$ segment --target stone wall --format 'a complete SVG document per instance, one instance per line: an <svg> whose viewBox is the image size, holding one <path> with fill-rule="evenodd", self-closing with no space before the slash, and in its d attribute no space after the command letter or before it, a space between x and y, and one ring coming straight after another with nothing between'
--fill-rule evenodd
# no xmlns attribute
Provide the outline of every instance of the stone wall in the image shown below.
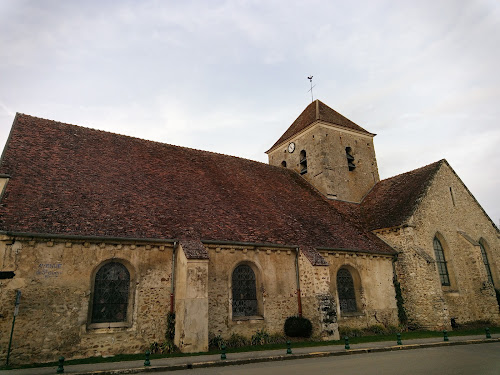
<svg viewBox="0 0 500 375"><path fill-rule="evenodd" d="M307 158L307 173L302 175L307 180L326 196L333 199L338 199L355 202L360 202L363 197L379 180L378 170L372 136L340 128L318 121L306 130L296 135L286 143L269 154L269 164L279 166L284 160L288 168L300 173L301 169L300 160L300 152L305 149ZM348 169L346 154L346 147L350 147L356 168L352 171ZM296 145L295 150L292 154L287 151L288 144L293 141Z"/></svg>
<svg viewBox="0 0 500 375"><path fill-rule="evenodd" d="M357 303L357 312L342 313L338 307L338 321L339 327L366 328L372 325L379 324L386 326L398 324L397 308L393 283L393 257L379 255L333 251L326 251L322 254L329 263L330 285L330 292L336 299L338 306L337 279L337 274L340 268L347 268L353 277Z"/></svg>
<svg viewBox="0 0 500 375"><path fill-rule="evenodd" d="M450 326L451 317L459 324L479 320L487 320L500 323L499 310L493 286L489 283L484 263L482 259L479 244L480 238L486 245L490 266L495 284L499 285L500 248L499 233L470 193L448 165L443 164L429 189L407 227L376 232L379 236L400 252L397 263L397 272L405 300L405 306L410 319L417 324L425 327L441 329ZM444 250L451 282L451 286L442 286L435 262L433 240L436 235L440 241Z"/></svg>
<svg viewBox="0 0 500 375"><path fill-rule="evenodd" d="M208 278L209 292L209 313L208 327L211 335L220 335L227 338L234 334L250 337L258 330L264 329L270 333L283 333L284 320L289 316L297 315L298 309L296 289L295 256L296 252L292 249L233 246L209 246L209 274ZM247 264L255 271L258 305L258 315L250 318L246 317L232 318L232 272L239 264Z"/></svg>
<svg viewBox="0 0 500 375"><path fill-rule="evenodd" d="M142 352L154 341L163 341L166 327L166 315L170 307L170 296L172 244L159 244L112 242L95 242L44 240L34 240L30 238L17 238L13 240L4 236L0 244L0 271L15 271L14 279L0 279L0 358L5 358L10 335L4 333L10 332L16 289L23 291L14 332L11 356L11 363L53 361L61 355L71 358ZM123 327L107 328L90 328L89 309L92 297L93 274L101 264L113 259L127 266L131 276L130 299L132 315Z"/></svg>

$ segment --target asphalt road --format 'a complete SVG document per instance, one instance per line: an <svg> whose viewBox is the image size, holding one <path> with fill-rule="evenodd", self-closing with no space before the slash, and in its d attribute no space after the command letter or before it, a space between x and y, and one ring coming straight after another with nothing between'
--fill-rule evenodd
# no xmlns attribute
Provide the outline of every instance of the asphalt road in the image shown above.
<svg viewBox="0 0 500 375"><path fill-rule="evenodd" d="M168 374L180 375L184 374L197 375L242 375L246 374L269 375L352 375L421 375L435 374L444 375L500 375L500 343L490 343L486 344L465 345L398 351L331 357L259 363L245 365L210 368L205 368L168 372ZM159 372L155 374L167 374L167 372Z"/></svg>

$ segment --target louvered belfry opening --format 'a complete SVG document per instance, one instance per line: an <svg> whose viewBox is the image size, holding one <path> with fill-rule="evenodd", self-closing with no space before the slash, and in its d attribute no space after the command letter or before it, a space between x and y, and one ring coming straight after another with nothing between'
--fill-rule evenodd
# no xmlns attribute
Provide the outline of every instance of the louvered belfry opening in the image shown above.
<svg viewBox="0 0 500 375"><path fill-rule="evenodd" d="M345 152L346 150L346 156L348 164L349 171L353 171L356 167L356 166L354 163L354 158L352 155L352 151L351 147L346 147Z"/></svg>
<svg viewBox="0 0 500 375"><path fill-rule="evenodd" d="M301 175L307 173L307 160L306 151L304 150L303 149L300 153L299 157L300 169L300 173Z"/></svg>
<svg viewBox="0 0 500 375"><path fill-rule="evenodd" d="M249 265L242 264L235 268L232 277L232 291L233 299L232 303L233 317L252 316L258 315L258 310L255 273Z"/></svg>

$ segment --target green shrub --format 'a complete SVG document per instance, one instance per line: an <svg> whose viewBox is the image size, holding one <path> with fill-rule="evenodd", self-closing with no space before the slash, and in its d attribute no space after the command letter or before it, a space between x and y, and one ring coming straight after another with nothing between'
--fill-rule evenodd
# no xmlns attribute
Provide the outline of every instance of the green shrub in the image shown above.
<svg viewBox="0 0 500 375"><path fill-rule="evenodd" d="M307 338L311 337L312 331L312 325L310 321L306 318L302 317L293 316L287 318L284 325L284 330L286 335L290 337L303 337Z"/></svg>
<svg viewBox="0 0 500 375"><path fill-rule="evenodd" d="M269 339L270 337L266 330L265 329L261 329L263 330L258 331L252 336L251 340L251 344L254 345L264 345L268 343L269 343Z"/></svg>
<svg viewBox="0 0 500 375"><path fill-rule="evenodd" d="M363 330L366 334L367 335L373 334L374 335L383 335L387 334L387 328L380 324L375 324L377 325L373 325Z"/></svg>
<svg viewBox="0 0 500 375"><path fill-rule="evenodd" d="M232 348L236 348L241 347L248 346L251 344L249 340L243 336L233 333L227 341L226 339L226 346Z"/></svg>
<svg viewBox="0 0 500 375"><path fill-rule="evenodd" d="M341 327L343 328L339 328L339 334L342 338L343 337L347 336L351 338L354 337L361 337L363 336L363 332L361 329L355 328L345 327Z"/></svg>
<svg viewBox="0 0 500 375"><path fill-rule="evenodd" d="M222 338L220 334L216 336L212 335L214 334L209 334L209 348L214 349L221 350L223 345L224 345L228 346L226 341Z"/></svg>

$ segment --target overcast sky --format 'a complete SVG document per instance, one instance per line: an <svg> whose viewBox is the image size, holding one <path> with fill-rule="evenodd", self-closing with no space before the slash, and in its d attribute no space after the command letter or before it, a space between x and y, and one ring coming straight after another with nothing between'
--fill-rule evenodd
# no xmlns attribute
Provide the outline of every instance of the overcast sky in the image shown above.
<svg viewBox="0 0 500 375"><path fill-rule="evenodd" d="M307 76L314 75L314 96L369 131L377 134L375 144L381 178L386 178L446 158L498 226L500 218L498 189L500 182L500 2L496 0L466 1L375 1L207 1L44 1L0 0L0 146L4 145L16 112L163 142L244 157L267 163L266 152L311 101Z"/></svg>

